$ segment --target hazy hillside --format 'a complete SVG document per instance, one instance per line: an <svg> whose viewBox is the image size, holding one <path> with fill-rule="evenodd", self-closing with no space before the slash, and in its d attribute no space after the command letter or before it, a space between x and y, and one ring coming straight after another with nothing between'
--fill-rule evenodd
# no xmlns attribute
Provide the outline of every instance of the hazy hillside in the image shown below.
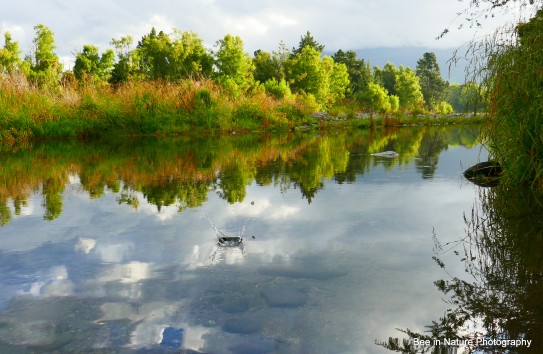
<svg viewBox="0 0 543 354"><path fill-rule="evenodd" d="M466 60L462 61L451 67L449 73L449 65L448 61L453 55L456 48L443 49L422 47L381 47L377 48L368 48L355 50L359 59L369 60L371 65L382 67L389 61L397 66L401 65L415 69L418 61L425 52L434 52L438 60L438 63L442 73L442 77L451 83L464 83L465 79L465 74Z"/></svg>

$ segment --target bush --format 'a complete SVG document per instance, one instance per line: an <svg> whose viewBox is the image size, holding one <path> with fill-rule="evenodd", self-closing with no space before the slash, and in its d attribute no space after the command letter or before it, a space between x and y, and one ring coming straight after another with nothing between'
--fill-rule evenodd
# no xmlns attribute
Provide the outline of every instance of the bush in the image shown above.
<svg viewBox="0 0 543 354"><path fill-rule="evenodd" d="M283 99L287 98L291 96L291 92L290 88L284 79L278 82L276 78L266 81L264 84L265 89L267 93L273 96L277 99Z"/></svg>

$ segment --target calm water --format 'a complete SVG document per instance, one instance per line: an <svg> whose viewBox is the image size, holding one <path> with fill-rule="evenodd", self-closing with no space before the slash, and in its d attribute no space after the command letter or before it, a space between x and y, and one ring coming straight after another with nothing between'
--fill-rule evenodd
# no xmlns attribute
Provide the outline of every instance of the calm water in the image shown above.
<svg viewBox="0 0 543 354"><path fill-rule="evenodd" d="M169 139L125 142L116 144L54 142L1 153L0 181L0 343L0 352L177 352L182 349L208 353L371 353L388 352L373 343L395 334L395 328L424 329L430 320L441 316L447 307L433 283L445 273L433 260L436 237L442 244L462 238L465 232L464 213L469 213L477 197L478 188L461 178L463 169L487 157L477 144L478 128L408 128L382 133L359 132L265 136L233 136L207 140ZM243 242L221 246L213 225L220 230L219 235L243 236ZM400 156L389 158L370 155L387 150L395 150ZM447 271L464 273L463 263L451 263Z"/></svg>

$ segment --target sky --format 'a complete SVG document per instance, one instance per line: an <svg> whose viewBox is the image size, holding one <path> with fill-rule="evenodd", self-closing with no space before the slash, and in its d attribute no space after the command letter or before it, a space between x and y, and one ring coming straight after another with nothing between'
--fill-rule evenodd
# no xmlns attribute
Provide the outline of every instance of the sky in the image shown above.
<svg viewBox="0 0 543 354"><path fill-rule="evenodd" d="M463 22L457 15L467 4L454 0L258 0L153 0L96 0L92 1L70 0L0 0L0 32L9 31L20 46L24 54L29 54L35 33L33 27L38 24L44 24L54 31L57 48L56 52L65 65L73 62L75 53L81 51L84 44L96 44L102 51L111 47L110 39L130 35L137 41L153 27L170 34L174 28L184 31L191 30L201 37L208 48L213 49L215 43L227 34L238 35L244 42L246 51L251 54L258 49L269 51L276 50L281 40L290 48L297 46L302 35L309 31L318 42L325 45L325 51L350 50L377 47L415 46L445 48L455 48L470 40L474 35L474 31L468 28L455 30ZM454 29L443 40L434 39L447 27Z"/></svg>

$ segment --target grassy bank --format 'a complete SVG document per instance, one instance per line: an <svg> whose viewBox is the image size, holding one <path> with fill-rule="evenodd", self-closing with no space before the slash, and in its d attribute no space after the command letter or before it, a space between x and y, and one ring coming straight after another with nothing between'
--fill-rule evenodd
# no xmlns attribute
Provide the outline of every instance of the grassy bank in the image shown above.
<svg viewBox="0 0 543 354"><path fill-rule="evenodd" d="M354 106L347 103L333 108L326 114L315 114L316 106L303 95L297 94L278 99L258 90L253 91L241 96L232 94L211 80L192 81L188 80L173 84L161 81L129 83L114 87L109 85L80 87L67 81L54 89L43 89L32 85L22 76L9 76L0 79L0 140L5 144L13 144L38 139L57 139L119 136L204 134L231 132L301 129L326 129L339 126L370 127L405 125L427 125L439 123L461 123L467 119L450 116L443 117L406 115L382 116L357 113Z"/></svg>

